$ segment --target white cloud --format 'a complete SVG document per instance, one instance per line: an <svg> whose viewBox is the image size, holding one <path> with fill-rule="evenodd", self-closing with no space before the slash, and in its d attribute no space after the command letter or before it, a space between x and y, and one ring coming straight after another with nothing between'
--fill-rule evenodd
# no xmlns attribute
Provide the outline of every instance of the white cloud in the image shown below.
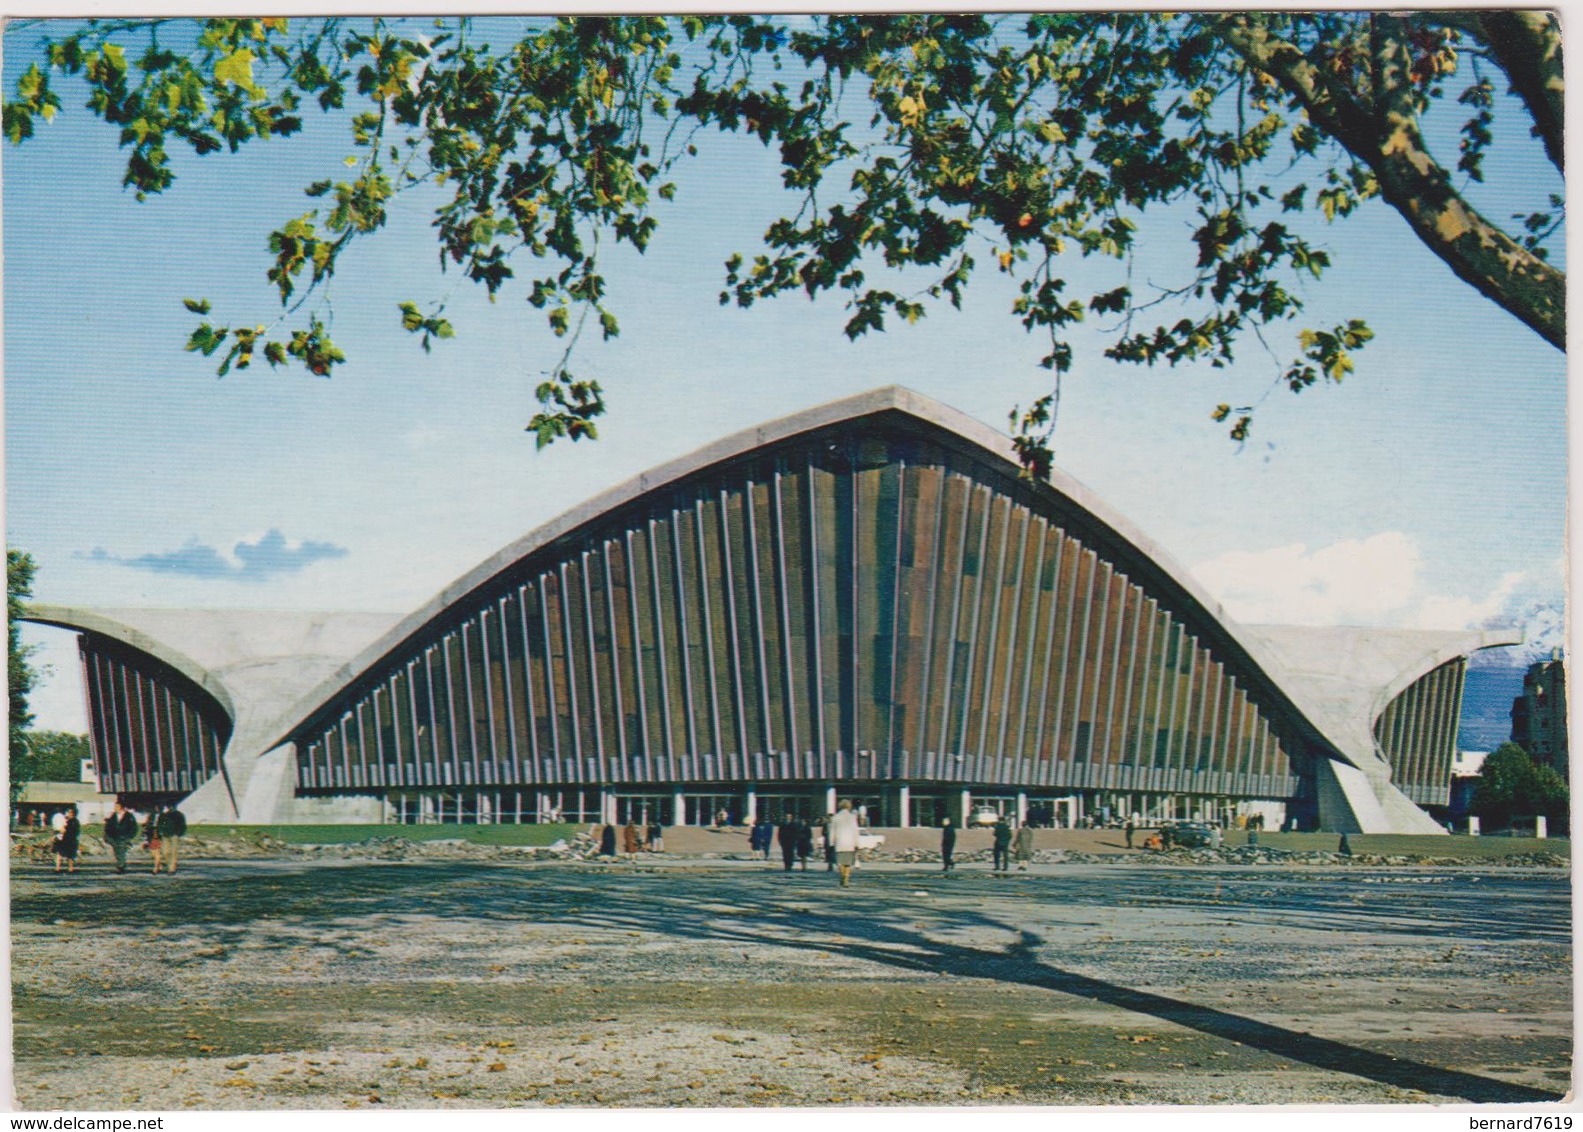
<svg viewBox="0 0 1583 1132"><path fill-rule="evenodd" d="M1521 571L1506 573L1491 592L1480 600L1463 596L1425 596L1417 606L1416 627L1430 629L1456 629L1480 626L1493 621L1507 622L1502 619L1509 614L1513 595L1527 576Z"/></svg>
<svg viewBox="0 0 1583 1132"><path fill-rule="evenodd" d="M1508 572L1485 594L1451 594L1428 592L1423 581L1423 556L1415 540L1401 532L1387 531L1362 540L1345 540L1312 550L1300 543L1257 551L1231 551L1199 564L1192 572L1235 618L1244 622L1315 625L1358 625L1451 630L1484 627L1524 626L1531 642L1537 633L1550 637L1562 607L1558 590L1543 577L1523 571Z"/></svg>
<svg viewBox="0 0 1583 1132"><path fill-rule="evenodd" d="M1311 551L1301 543L1259 551L1230 551L1200 564L1192 572L1235 618L1242 621L1316 625L1393 623L1402 609L1414 600L1423 559L1415 542L1401 532L1386 532L1361 541L1347 540Z"/></svg>

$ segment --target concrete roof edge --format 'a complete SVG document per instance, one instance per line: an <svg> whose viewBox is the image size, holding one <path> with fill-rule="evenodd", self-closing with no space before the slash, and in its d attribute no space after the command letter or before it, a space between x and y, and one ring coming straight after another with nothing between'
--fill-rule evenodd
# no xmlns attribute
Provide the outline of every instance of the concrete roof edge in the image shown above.
<svg viewBox="0 0 1583 1132"><path fill-rule="evenodd" d="M517 562L607 512L718 463L818 429L887 411L898 411L944 430L1003 462L1011 475L1021 471L1011 438L968 415L917 391L891 384L807 408L721 438L600 492L502 548L445 588L321 682L278 721L281 738L339 694L341 690L456 603ZM1243 631L1221 606L1181 564L1085 485L1060 469L1053 469L1043 485L1105 529L1165 576L1234 642L1320 736L1319 716L1303 700L1301 689L1282 679L1284 669L1262 640ZM1324 740L1339 750L1333 736Z"/></svg>
<svg viewBox="0 0 1583 1132"><path fill-rule="evenodd" d="M1465 658L1478 651L1524 643L1525 635L1522 629L1515 627L1508 629L1434 630L1403 630L1423 634L1427 639L1430 632L1442 636L1440 641L1426 640L1427 648L1398 670L1389 681L1380 686L1370 707L1370 726L1393 700L1416 681L1431 671L1460 657Z"/></svg>
<svg viewBox="0 0 1583 1132"><path fill-rule="evenodd" d="M455 580L338 669L281 718L282 735L309 716L370 667L457 602L518 561L609 511L718 463L817 429L895 409L947 429L1008 460L1014 458L1010 440L972 417L913 390L892 384L816 405L728 435L643 472L589 498L510 543Z"/></svg>
<svg viewBox="0 0 1583 1132"><path fill-rule="evenodd" d="M23 621L91 632L121 642L166 664L191 679L218 702L234 725L237 719L237 709L229 690L219 676L174 645L156 638L100 609L29 602L24 608Z"/></svg>

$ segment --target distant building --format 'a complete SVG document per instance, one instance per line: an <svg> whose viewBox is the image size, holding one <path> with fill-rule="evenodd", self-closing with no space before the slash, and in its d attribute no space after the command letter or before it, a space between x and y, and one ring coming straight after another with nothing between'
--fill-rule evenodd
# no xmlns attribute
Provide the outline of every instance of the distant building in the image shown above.
<svg viewBox="0 0 1583 1132"><path fill-rule="evenodd" d="M1480 774L1484 760L1488 757L1489 752L1477 751L1459 751L1452 765L1451 776L1450 798L1446 814L1457 828L1464 828L1467 816L1471 809L1472 798L1481 779Z"/></svg>
<svg viewBox="0 0 1583 1132"><path fill-rule="evenodd" d="M1522 695L1513 700L1511 739L1531 754L1537 763L1552 767L1565 779L1569 780L1568 763L1567 718L1564 664L1560 649L1555 649L1550 659L1532 664L1525 675Z"/></svg>

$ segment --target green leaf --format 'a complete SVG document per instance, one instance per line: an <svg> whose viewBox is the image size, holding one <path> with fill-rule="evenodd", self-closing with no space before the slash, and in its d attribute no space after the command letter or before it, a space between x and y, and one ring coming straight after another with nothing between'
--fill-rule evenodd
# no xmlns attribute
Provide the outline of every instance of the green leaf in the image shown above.
<svg viewBox="0 0 1583 1132"><path fill-rule="evenodd" d="M204 299L200 300L184 299L183 304L187 310L195 314L204 315L210 313L211 306L208 300Z"/></svg>

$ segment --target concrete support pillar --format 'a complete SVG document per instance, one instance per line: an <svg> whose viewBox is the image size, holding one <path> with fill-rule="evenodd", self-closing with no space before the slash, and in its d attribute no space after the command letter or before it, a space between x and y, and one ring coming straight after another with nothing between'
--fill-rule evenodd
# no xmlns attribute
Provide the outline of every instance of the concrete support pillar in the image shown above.
<svg viewBox="0 0 1583 1132"><path fill-rule="evenodd" d="M826 788L825 814L834 814L838 802L836 787L832 785Z"/></svg>
<svg viewBox="0 0 1583 1132"><path fill-rule="evenodd" d="M1547 818L1544 816L1536 816L1536 831L1535 836L1539 839L1547 839Z"/></svg>
<svg viewBox="0 0 1583 1132"><path fill-rule="evenodd" d="M688 825L687 819L685 798L681 791L676 791L673 796L673 825Z"/></svg>
<svg viewBox="0 0 1583 1132"><path fill-rule="evenodd" d="M751 826L756 822L757 812L757 801L756 790L753 786L749 786L746 791L744 811L744 821L746 825Z"/></svg>
<svg viewBox="0 0 1583 1132"><path fill-rule="evenodd" d="M1480 836L1480 818L1471 814L1468 818L1468 833L1472 836Z"/></svg>
<svg viewBox="0 0 1583 1132"><path fill-rule="evenodd" d="M904 783L898 786L896 791L898 818L898 827L907 829L910 825L910 786Z"/></svg>
<svg viewBox="0 0 1583 1132"><path fill-rule="evenodd" d="M435 801L432 795L426 794L420 796L420 824L433 824L434 818Z"/></svg>
<svg viewBox="0 0 1583 1132"><path fill-rule="evenodd" d="M600 820L605 824L616 824L616 799L613 793L601 788L599 792L599 812L601 816Z"/></svg>
<svg viewBox="0 0 1583 1132"><path fill-rule="evenodd" d="M960 828L968 828L972 805L972 796L968 789L961 790L959 822Z"/></svg>
<svg viewBox="0 0 1583 1132"><path fill-rule="evenodd" d="M1019 827L1027 823L1027 793L1018 791L1015 798L1016 816L1016 822Z"/></svg>

